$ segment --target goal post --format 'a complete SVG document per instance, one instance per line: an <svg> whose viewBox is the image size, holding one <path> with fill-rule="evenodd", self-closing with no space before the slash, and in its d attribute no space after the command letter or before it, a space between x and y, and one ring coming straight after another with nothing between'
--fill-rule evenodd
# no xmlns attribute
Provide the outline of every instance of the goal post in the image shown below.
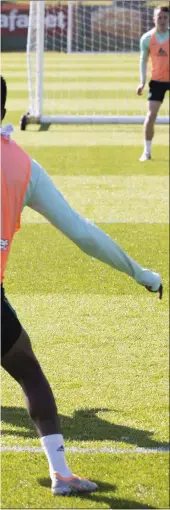
<svg viewBox="0 0 170 510"><path fill-rule="evenodd" d="M67 30L67 53L71 53L72 49L72 42L73 24L73 5L72 1L68 3L68 13Z"/></svg>
<svg viewBox="0 0 170 510"><path fill-rule="evenodd" d="M144 122L146 111L146 93L141 97L136 96L136 89L139 82L139 41L142 34L153 27L153 9L146 0L30 0L30 7L27 43L27 65L29 102L28 113L22 116L21 123L21 129L25 129L27 125L32 123L41 124L140 124ZM160 124L169 124L168 103L166 100L156 121Z"/></svg>

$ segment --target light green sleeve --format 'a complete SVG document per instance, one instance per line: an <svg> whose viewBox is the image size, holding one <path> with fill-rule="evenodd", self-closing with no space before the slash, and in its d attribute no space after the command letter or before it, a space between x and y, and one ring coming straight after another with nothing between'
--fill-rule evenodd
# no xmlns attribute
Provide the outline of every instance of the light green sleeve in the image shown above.
<svg viewBox="0 0 170 510"><path fill-rule="evenodd" d="M24 200L24 204L43 215L46 219L79 247L83 251L92 257L94 257L115 269L123 272L136 280L139 284L151 286L152 290L157 291L160 285L160 276L153 272L142 267L130 257L117 245L113 239L98 227L76 212L68 203L58 189L54 186L53 182L48 175L37 162L32 160L31 177L30 182Z"/></svg>
<svg viewBox="0 0 170 510"><path fill-rule="evenodd" d="M140 83L144 85L145 85L146 80L147 68L147 63L149 55L149 46L151 34L149 34L147 33L143 35L140 40Z"/></svg>

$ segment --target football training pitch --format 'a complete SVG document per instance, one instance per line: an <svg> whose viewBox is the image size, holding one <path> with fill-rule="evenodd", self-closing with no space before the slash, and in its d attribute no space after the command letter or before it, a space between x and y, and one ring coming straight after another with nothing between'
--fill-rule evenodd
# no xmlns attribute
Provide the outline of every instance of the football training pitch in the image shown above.
<svg viewBox="0 0 170 510"><path fill-rule="evenodd" d="M12 122L15 129L13 137L30 155L41 163L70 204L80 213L96 223L142 265L161 273L164 284L163 302L126 276L87 256L43 218L30 209L24 209L21 230L15 237L6 274L5 289L10 301L31 338L35 352L53 389L61 419L68 463L74 473L90 478L98 483L99 489L95 494L81 497L52 497L50 490L50 482L47 462L32 424L27 416L23 395L20 388L6 373L2 372L2 508L75 508L144 508L168 508L168 256L168 173L169 167L168 126L156 126L152 160L142 164L138 161L142 151L143 141L142 126L51 126L47 131L30 125L25 133L19 130L20 115L27 111L28 104L25 54L2 55L2 73L7 80L8 94L6 123ZM107 113L108 103L115 100L116 86L120 89L119 110L123 116L123 80L126 87L128 110L137 113L139 100L145 115L147 88L141 100L135 95L138 79L139 56L134 55L124 72L120 67L118 57L114 75L100 79L99 75L90 77L91 57L84 70L83 82L96 82L99 86L96 105ZM89 108L90 91L83 86L79 94L74 86L78 69L71 70L69 56L51 55L46 57L47 74L46 88L53 90L58 111ZM63 83L69 82L70 93L60 92L55 71L58 61L66 68ZM71 61L74 65L79 57L71 55ZM104 57L98 58L100 72Z"/></svg>

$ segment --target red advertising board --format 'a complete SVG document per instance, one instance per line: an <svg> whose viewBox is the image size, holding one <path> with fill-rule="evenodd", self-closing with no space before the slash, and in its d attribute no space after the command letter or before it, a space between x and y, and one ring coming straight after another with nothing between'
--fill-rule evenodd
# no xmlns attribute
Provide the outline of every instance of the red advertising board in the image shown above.
<svg viewBox="0 0 170 510"><path fill-rule="evenodd" d="M17 35L26 36L27 34L29 18L29 4L8 4L2 3L1 8L0 25L1 23L1 36L13 35ZM64 36L67 32L67 6L60 6L56 7L49 4L46 7L44 22L45 25L46 33L50 35L55 31L56 34L61 34L61 32Z"/></svg>

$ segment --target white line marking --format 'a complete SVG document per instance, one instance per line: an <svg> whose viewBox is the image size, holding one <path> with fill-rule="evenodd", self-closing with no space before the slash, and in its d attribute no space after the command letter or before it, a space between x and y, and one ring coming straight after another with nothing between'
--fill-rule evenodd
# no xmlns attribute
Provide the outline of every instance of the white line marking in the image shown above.
<svg viewBox="0 0 170 510"><path fill-rule="evenodd" d="M69 453L78 453L85 454L89 453L94 454L99 454L103 453L108 454L133 454L140 453L144 454L155 453L167 453L170 451L169 447L152 448L148 448L138 447L134 449L123 449L108 447L95 448L89 447L85 448L77 447L67 447L66 446L65 451ZM38 453L43 453L43 452L42 448L38 447L21 447L13 446L15 447L2 446L0 449L1 452L14 452L19 453L23 452Z"/></svg>

